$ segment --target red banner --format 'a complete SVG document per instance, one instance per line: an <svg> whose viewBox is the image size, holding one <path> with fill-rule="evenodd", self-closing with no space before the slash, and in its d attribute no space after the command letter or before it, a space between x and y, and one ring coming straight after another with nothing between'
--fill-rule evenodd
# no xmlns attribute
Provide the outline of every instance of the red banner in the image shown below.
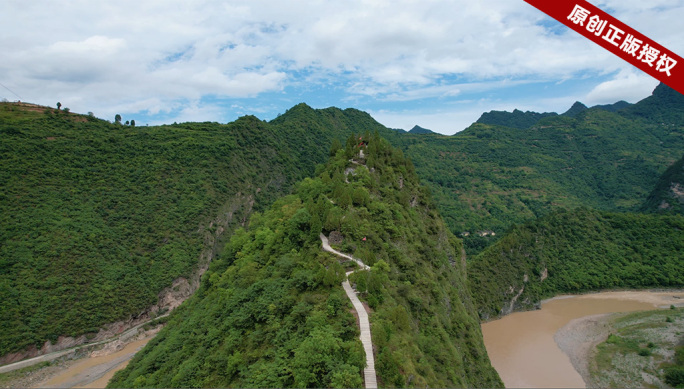
<svg viewBox="0 0 684 389"><path fill-rule="evenodd" d="M525 1L599 45L679 92L684 94L684 62L681 57L603 11L585 0L525 0Z"/></svg>

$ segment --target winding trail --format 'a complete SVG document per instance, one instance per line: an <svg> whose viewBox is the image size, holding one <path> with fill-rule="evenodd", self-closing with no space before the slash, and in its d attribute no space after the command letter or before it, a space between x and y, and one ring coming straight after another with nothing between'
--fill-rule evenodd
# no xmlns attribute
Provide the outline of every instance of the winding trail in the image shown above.
<svg viewBox="0 0 684 389"><path fill-rule="evenodd" d="M366 356L366 366L364 370L365 389L377 388L377 379L374 364L374 358L371 338L370 325L368 317L368 313L357 296L355 291L351 286L347 278L342 284L345 291L359 317L360 339L363 345ZM330 247L327 237L321 233L320 236L322 243L323 250L334 254L341 257L355 262L360 266L361 270L370 270L370 267L366 265L361 261L346 254L340 252ZM346 275L353 273L353 271L348 271Z"/></svg>

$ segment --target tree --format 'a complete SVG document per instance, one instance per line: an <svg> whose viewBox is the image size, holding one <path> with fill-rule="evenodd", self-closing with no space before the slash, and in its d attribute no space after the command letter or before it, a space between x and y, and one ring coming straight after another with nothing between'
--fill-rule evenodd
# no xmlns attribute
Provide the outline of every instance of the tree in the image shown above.
<svg viewBox="0 0 684 389"><path fill-rule="evenodd" d="M66 113L69 113L70 111L71 110L67 107L65 107L63 111Z"/></svg>
<svg viewBox="0 0 684 389"><path fill-rule="evenodd" d="M330 386L330 373L337 370L335 368L339 363L339 356L341 348L341 339L334 336L332 330L327 327L321 327L313 330L310 334L299 346L294 353L294 357L292 361L292 371L295 381L295 386L300 387L326 387ZM348 380L347 374L340 372L343 376L335 377L336 383L339 384Z"/></svg>
<svg viewBox="0 0 684 389"><path fill-rule="evenodd" d="M57 102L57 109L60 110L62 105L61 102Z"/></svg>
<svg viewBox="0 0 684 389"><path fill-rule="evenodd" d="M125 122L126 127L127 126L131 123L127 120L126 122Z"/></svg>
<svg viewBox="0 0 684 389"><path fill-rule="evenodd" d="M131 126L134 127L135 127L135 120L131 120L130 123Z"/></svg>
<svg viewBox="0 0 684 389"><path fill-rule="evenodd" d="M339 139L335 138L332 143L331 148L329 153L330 157L335 156L336 152L342 148L342 145Z"/></svg>
<svg viewBox="0 0 684 389"><path fill-rule="evenodd" d="M121 121L122 119L120 114L116 114L115 117L115 123L117 124L121 124Z"/></svg>

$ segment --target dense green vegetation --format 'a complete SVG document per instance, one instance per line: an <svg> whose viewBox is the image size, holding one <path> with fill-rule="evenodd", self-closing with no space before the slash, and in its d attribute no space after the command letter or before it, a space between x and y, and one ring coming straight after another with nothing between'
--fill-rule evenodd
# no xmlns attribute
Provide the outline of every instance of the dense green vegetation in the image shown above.
<svg viewBox="0 0 684 389"><path fill-rule="evenodd" d="M672 309L640 312L614 315L608 322L612 332L605 341L597 345L596 352L588 365L591 377L590 386L615 388L634 387L663 387L667 384L673 387L682 387L684 383L684 326L684 309L672 307Z"/></svg>
<svg viewBox="0 0 684 389"><path fill-rule="evenodd" d="M28 105L0 103L0 355L56 340L58 336L94 333L104 324L133 317L157 301L158 293L176 278L193 273L203 249L212 249L207 233L221 241L221 229L211 223L218 216L232 214L232 223L223 235L230 235L231 227L243 223L253 207L260 209L291 190L293 183L313 173L315 165L328 158L328 144L353 132L376 131L411 159L451 232L462 237L471 258L505 233L510 227L562 209L573 209L580 206L612 211L633 211L643 203L664 170L680 157L684 142L684 98L661 84L650 97L635 105L581 110L574 117L550 114L524 129L504 120L496 125L477 123L455 136L403 133L385 128L364 112L331 108L316 111L301 103L268 123L248 115L232 123L189 123L150 127L135 127L109 123L93 117Z"/></svg>
<svg viewBox="0 0 684 389"><path fill-rule="evenodd" d="M654 189L648 197L642 209L643 211L648 212L668 213L677 214L684 214L684 157L668 168L658 181Z"/></svg>
<svg viewBox="0 0 684 389"><path fill-rule="evenodd" d="M569 110L562 114L564 116L575 117L585 110L589 108L588 107L582 103L578 101L576 101L571 107Z"/></svg>
<svg viewBox="0 0 684 389"><path fill-rule="evenodd" d="M558 294L617 288L678 287L684 284L684 217L607 212L584 209L578 209L573 211L561 211L514 228L496 243L488 248L469 263L468 280L482 318L491 318L510 312L512 299L520 292L513 308L530 308L538 304L541 299Z"/></svg>
<svg viewBox="0 0 684 389"><path fill-rule="evenodd" d="M622 110L631 106L632 104L629 103L623 100L617 102L612 104L598 105L591 107L594 108L598 108L609 111L614 112L616 112Z"/></svg>
<svg viewBox="0 0 684 389"><path fill-rule="evenodd" d="M628 107L619 112L624 116L635 120L644 119L659 126L673 130L681 127L684 122L684 95L662 83L654 90L652 95L635 104Z"/></svg>
<svg viewBox="0 0 684 389"><path fill-rule="evenodd" d="M675 355L674 362L669 366L665 367L665 382L673 387L680 388L684 388L684 344L681 344L675 348Z"/></svg>
<svg viewBox="0 0 684 389"><path fill-rule="evenodd" d="M0 313L0 355L57 340L58 336L97 332L101 325L137 315L156 302L158 293L176 278L189 275L197 265L208 232L216 236L219 232L209 223L222 212L234 211L233 224L243 221L255 200L257 210L290 190L294 182L313 173L315 165L328 158L328 145L336 136L343 139L353 130L361 131L370 116L358 112L333 109L316 111L312 121L337 124L328 126L302 125L307 117L298 113L303 107L293 107L288 119L267 123L252 117L245 117L225 125L214 123L192 123L155 127L131 127L112 124L94 118L41 107L2 103L0 107Z"/></svg>
<svg viewBox="0 0 684 389"><path fill-rule="evenodd" d="M380 137L366 133L362 138L368 144L360 147L357 136L350 137L343 148L339 143L332 148L333 159L318 169L315 178L307 178L297 185L296 194L281 199L262 214L254 214L247 229L238 230L204 276L200 291L172 314L167 327L110 382L110 387L171 387L192 386L215 387L361 387L361 373L365 360L350 304L341 287L345 272L337 257L322 251L319 233L336 235L339 248L361 259L373 269L354 273L351 280L372 310L370 318L375 351L376 370L381 385L389 387L487 387L502 386L498 376L489 363L481 336L478 318L465 282L465 263L461 257L461 243L446 228L432 204L428 191L419 185L412 163Z"/></svg>
<svg viewBox="0 0 684 389"><path fill-rule="evenodd" d="M512 225L525 222L559 209L571 209L581 206L611 211L636 211L643 203L665 169L682 156L684 145L684 120L680 120L684 109L684 97L661 84L652 96L617 113L597 108L582 111L574 118L563 116L549 116L538 121L534 126L523 129L477 123L454 136L394 134L391 139L394 145L401 148L414 163L421 179L431 190L440 211L451 231L457 235L468 232L463 238L469 255L475 254L500 236ZM478 234L487 231L496 232L495 238Z"/></svg>

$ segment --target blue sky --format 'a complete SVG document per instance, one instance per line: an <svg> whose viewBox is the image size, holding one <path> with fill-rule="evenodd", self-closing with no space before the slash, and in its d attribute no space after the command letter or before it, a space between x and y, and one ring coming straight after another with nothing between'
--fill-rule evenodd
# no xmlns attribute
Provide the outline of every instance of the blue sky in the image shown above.
<svg viewBox="0 0 684 389"><path fill-rule="evenodd" d="M387 127L408 129L416 125L449 135L468 127L483 111L500 110L566 111L576 99L588 105L611 103L622 99L633 103L651 94L657 81L542 14L522 0L462 0L228 1L211 0L179 1L4 0L0 4L0 49L3 54L0 69L0 99L25 101L52 106L58 102L74 111L112 120L118 112L126 120L135 119L138 125L194 121L230 122L247 113L269 121L301 101L317 109L332 106L365 110ZM607 0L592 2L681 56L684 52L684 30L680 27L684 14L684 0Z"/></svg>

